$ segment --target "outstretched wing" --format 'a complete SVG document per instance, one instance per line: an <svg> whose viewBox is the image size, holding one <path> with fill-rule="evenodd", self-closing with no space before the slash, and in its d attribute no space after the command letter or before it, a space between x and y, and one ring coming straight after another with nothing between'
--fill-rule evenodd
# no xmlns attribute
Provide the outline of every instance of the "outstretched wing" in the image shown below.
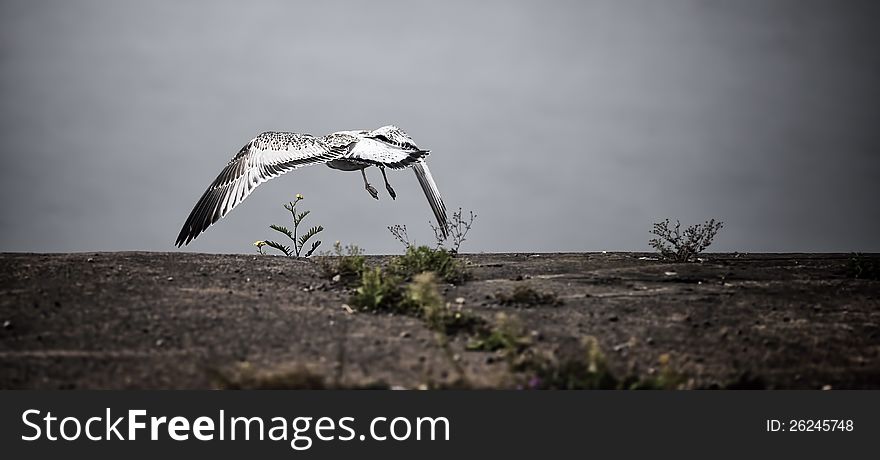
<svg viewBox="0 0 880 460"><path fill-rule="evenodd" d="M187 244L228 213L246 198L259 185L268 180L300 167L324 163L346 155L356 142L355 138L347 139L333 139L337 142L328 143L311 135L282 132L265 132L248 142L226 166L199 199L182 228L176 242L177 247Z"/></svg>

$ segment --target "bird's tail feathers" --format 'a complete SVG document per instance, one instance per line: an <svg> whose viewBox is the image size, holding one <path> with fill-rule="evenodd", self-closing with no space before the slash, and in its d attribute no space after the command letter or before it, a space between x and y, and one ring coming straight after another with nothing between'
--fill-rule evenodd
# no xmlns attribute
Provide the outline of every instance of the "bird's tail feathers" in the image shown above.
<svg viewBox="0 0 880 460"><path fill-rule="evenodd" d="M426 162L422 158L413 164L413 169L431 207L438 224L445 238L448 236L448 219L445 205L443 201Z"/></svg>

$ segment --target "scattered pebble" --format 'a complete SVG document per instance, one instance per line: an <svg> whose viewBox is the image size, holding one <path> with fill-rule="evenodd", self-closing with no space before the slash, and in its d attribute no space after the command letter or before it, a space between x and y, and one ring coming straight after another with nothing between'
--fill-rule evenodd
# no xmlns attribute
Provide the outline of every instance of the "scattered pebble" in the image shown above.
<svg viewBox="0 0 880 460"><path fill-rule="evenodd" d="M352 314L356 311L349 306L350 305L344 304L343 303L342 307L347 313Z"/></svg>
<svg viewBox="0 0 880 460"><path fill-rule="evenodd" d="M821 387L821 389L825 391L832 390L832 386L830 384L826 384Z"/></svg>
<svg viewBox="0 0 880 460"><path fill-rule="evenodd" d="M170 276L165 280L169 281L169 282L174 280L173 276Z"/></svg>
<svg viewBox="0 0 880 460"><path fill-rule="evenodd" d="M163 345L164 341L163 339L160 339L156 340L155 344L157 347L161 347Z"/></svg>
<svg viewBox="0 0 880 460"><path fill-rule="evenodd" d="M463 297L458 297L455 299L455 303L460 304L458 305L464 304L465 300Z"/></svg>
<svg viewBox="0 0 880 460"><path fill-rule="evenodd" d="M12 328L12 324L11 320L5 320L3 323L3 328L6 329L10 329Z"/></svg>
<svg viewBox="0 0 880 460"><path fill-rule="evenodd" d="M87 260L88 263L93 263L94 261L94 259L90 257Z"/></svg>
<svg viewBox="0 0 880 460"><path fill-rule="evenodd" d="M671 271L668 271L664 272L664 275L669 276L673 276L677 275L677 272Z"/></svg>
<svg viewBox="0 0 880 460"><path fill-rule="evenodd" d="M651 337L647 337L646 339L646 343L649 345L653 345L654 343L654 339Z"/></svg>
<svg viewBox="0 0 880 460"><path fill-rule="evenodd" d="M341 275L339 274L337 274L331 278L331 281L334 283L338 283L341 279Z"/></svg>
<svg viewBox="0 0 880 460"><path fill-rule="evenodd" d="M402 338L408 338L411 336L410 332L406 331L404 331L400 333L399 337Z"/></svg>

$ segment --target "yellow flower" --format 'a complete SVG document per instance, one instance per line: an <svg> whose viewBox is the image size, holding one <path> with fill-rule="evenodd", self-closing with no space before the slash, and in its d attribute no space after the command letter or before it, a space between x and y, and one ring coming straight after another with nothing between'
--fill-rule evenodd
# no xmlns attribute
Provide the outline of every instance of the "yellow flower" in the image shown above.
<svg viewBox="0 0 880 460"><path fill-rule="evenodd" d="M253 243L256 247L260 248L265 245L267 244L265 243L267 242L259 240L261 241L256 241Z"/></svg>
<svg viewBox="0 0 880 460"><path fill-rule="evenodd" d="M298 194L295 195L295 198L298 200L302 200L304 198L303 195L298 193Z"/></svg>
<svg viewBox="0 0 880 460"><path fill-rule="evenodd" d="M663 353L665 354L661 354L658 358L658 363L662 366L666 366L669 364L670 360L670 355L667 353Z"/></svg>

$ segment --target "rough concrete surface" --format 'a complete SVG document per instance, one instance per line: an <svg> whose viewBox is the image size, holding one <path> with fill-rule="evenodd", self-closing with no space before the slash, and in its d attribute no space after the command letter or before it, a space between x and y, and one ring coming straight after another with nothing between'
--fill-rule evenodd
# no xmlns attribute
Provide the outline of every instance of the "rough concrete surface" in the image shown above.
<svg viewBox="0 0 880 460"><path fill-rule="evenodd" d="M214 388L241 372L310 376L290 383L291 387L331 385L349 387L371 386L416 388L464 379L471 387L510 388L510 371L497 353L466 350L467 336L454 336L446 349L419 319L407 316L353 312L344 308L351 292L327 279L316 262L268 256L125 252L61 254L0 253L0 388ZM627 253L522 254L463 254L475 278L459 286L444 285L441 289L447 301L492 321L500 311L518 317L531 334L536 348L554 350L588 335L596 338L613 373L647 376L656 371L658 357L665 355L690 388L880 388L880 281L848 278L845 254L709 254L703 263L679 264L655 260L651 254ZM495 294L511 292L518 284L556 295L563 303L528 307L500 306ZM386 262L386 256L370 257L372 265Z"/></svg>

